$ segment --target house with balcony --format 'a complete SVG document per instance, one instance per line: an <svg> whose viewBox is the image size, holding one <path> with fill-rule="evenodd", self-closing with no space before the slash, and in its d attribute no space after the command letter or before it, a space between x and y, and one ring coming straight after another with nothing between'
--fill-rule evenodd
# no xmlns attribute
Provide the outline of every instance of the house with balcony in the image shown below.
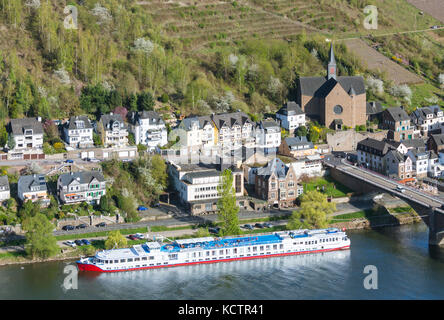
<svg viewBox="0 0 444 320"><path fill-rule="evenodd" d="M65 141L70 147L75 148L89 148L94 146L93 135L93 127L90 120L87 116L73 116L64 124L63 129Z"/></svg>
<svg viewBox="0 0 444 320"><path fill-rule="evenodd" d="M306 122L305 114L297 103L293 101L288 101L276 114L276 118L279 122L281 127L285 129L291 133L289 134L294 134L299 126L305 126Z"/></svg>
<svg viewBox="0 0 444 320"><path fill-rule="evenodd" d="M216 130L216 136L215 143L224 150L235 150L244 146L248 148L253 148L255 145L255 137L254 133L255 123L243 112L236 112L234 113L228 113L212 115L212 119Z"/></svg>
<svg viewBox="0 0 444 320"><path fill-rule="evenodd" d="M9 127L9 133L14 140L15 144L14 148L8 152L8 158L12 160L15 159L39 159L44 158L43 149L43 137L44 133L41 121L41 118L25 118L21 119L11 119Z"/></svg>
<svg viewBox="0 0 444 320"><path fill-rule="evenodd" d="M122 118L121 114L115 114L111 113L107 115L102 115L99 122L97 122L96 129L102 140L103 145L106 147L124 147L128 145L128 127Z"/></svg>
<svg viewBox="0 0 444 320"><path fill-rule="evenodd" d="M210 116L201 116L197 117L190 117L183 119L180 123L178 127L175 131L180 138L179 142L180 146L192 149L210 148L215 145L215 135L216 133L214 124Z"/></svg>
<svg viewBox="0 0 444 320"><path fill-rule="evenodd" d="M387 137L390 140L400 141L403 140L409 140L414 138L414 133L415 127L411 125L411 119L404 109L401 107L393 107L385 109L382 113L381 116L382 123L379 125L384 129L388 130Z"/></svg>
<svg viewBox="0 0 444 320"><path fill-rule="evenodd" d="M272 120L265 120L260 122L256 128L256 146L264 151L265 154L276 154L281 144L281 129L279 125L276 121Z"/></svg>
<svg viewBox="0 0 444 320"><path fill-rule="evenodd" d="M426 137L431 134L436 133L441 133L441 129L444 122L444 114L439 105L430 106L426 107L418 108L410 115L413 125L415 125L420 132L421 135Z"/></svg>
<svg viewBox="0 0 444 320"><path fill-rule="evenodd" d="M10 198L10 189L8 177L7 175L3 175L5 176L0 176L0 203Z"/></svg>
<svg viewBox="0 0 444 320"><path fill-rule="evenodd" d="M151 151L155 150L156 147L160 147L165 146L168 142L168 135L165 123L158 113L153 111L143 111L139 112L134 112L130 114L130 130L134 135L136 145L141 144L147 146L148 150Z"/></svg>
<svg viewBox="0 0 444 320"><path fill-rule="evenodd" d="M35 202L40 201L42 206L48 206L50 202L48 194L47 184L46 183L44 174L36 174L30 175L20 176L17 184L17 188L18 198L23 202L30 201Z"/></svg>
<svg viewBox="0 0 444 320"><path fill-rule="evenodd" d="M80 172L73 172L60 175L57 181L57 191L60 201L65 204L70 204L82 202L86 202L92 204L99 204L102 196L106 194L106 181L102 173L97 171L82 171Z"/></svg>

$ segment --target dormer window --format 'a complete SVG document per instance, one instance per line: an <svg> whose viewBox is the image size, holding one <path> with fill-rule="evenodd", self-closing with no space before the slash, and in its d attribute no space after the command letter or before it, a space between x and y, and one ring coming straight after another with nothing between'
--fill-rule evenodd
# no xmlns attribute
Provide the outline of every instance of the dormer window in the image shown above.
<svg viewBox="0 0 444 320"><path fill-rule="evenodd" d="M31 129L26 129L25 131L25 135L32 135L33 134L33 130Z"/></svg>
<svg viewBox="0 0 444 320"><path fill-rule="evenodd" d="M82 129L86 126L84 126L84 121L76 121L75 124L78 129Z"/></svg>

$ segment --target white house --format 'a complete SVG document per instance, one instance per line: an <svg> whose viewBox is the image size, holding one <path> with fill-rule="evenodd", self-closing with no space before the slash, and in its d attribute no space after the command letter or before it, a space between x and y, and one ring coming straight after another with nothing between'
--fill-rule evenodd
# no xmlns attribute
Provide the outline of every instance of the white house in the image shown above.
<svg viewBox="0 0 444 320"><path fill-rule="evenodd" d="M10 122L10 134L13 138L15 143L14 149L10 150L10 159L24 159L39 158L39 155L43 155L43 134L44 136L43 128L41 122L41 118L24 118L22 119L12 119Z"/></svg>
<svg viewBox="0 0 444 320"><path fill-rule="evenodd" d="M215 145L215 128L212 120L210 116L202 116L198 117L191 117L183 119L175 131L180 138L179 142L181 147L189 147L204 148L211 147Z"/></svg>
<svg viewBox="0 0 444 320"><path fill-rule="evenodd" d="M437 105L433 105L435 106L430 106L426 107L418 108L413 112L412 112L410 116L414 125L420 130L421 135L426 136L430 131L439 130L444 122L444 115L442 109Z"/></svg>
<svg viewBox="0 0 444 320"><path fill-rule="evenodd" d="M72 116L69 120L63 127L65 140L67 144L71 147L76 148L84 148L93 147L94 144L93 139L93 127L90 120L87 116Z"/></svg>
<svg viewBox="0 0 444 320"><path fill-rule="evenodd" d="M266 120L260 122L256 129L256 146L264 150L265 154L269 154L273 153L276 154L281 144L281 131L279 126L277 122L273 120Z"/></svg>
<svg viewBox="0 0 444 320"><path fill-rule="evenodd" d="M151 111L143 111L141 112L133 112L130 117L131 121L130 129L134 135L136 145L137 144L141 144L147 146L150 151L154 150L157 147L165 146L168 142L168 135L167 130L165 124L163 120L157 112Z"/></svg>
<svg viewBox="0 0 444 320"><path fill-rule="evenodd" d="M281 126L293 134L299 126L305 126L306 122L305 114L297 103L293 101L289 101L286 105L281 108L276 114L276 117L280 123Z"/></svg>
<svg viewBox="0 0 444 320"><path fill-rule="evenodd" d="M422 178L427 176L428 170L430 166L429 163L429 152L423 151L418 151L415 149L410 149L407 154L412 160L413 169L415 174L417 178Z"/></svg>

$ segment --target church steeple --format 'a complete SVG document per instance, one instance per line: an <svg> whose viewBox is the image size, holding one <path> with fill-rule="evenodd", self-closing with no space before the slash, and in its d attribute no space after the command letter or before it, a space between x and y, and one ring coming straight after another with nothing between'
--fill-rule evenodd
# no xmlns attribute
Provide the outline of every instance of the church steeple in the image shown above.
<svg viewBox="0 0 444 320"><path fill-rule="evenodd" d="M337 68L334 54L333 47L333 43L332 41L330 50L329 61L327 71L327 80L331 79L329 78L334 78L336 81L336 72Z"/></svg>

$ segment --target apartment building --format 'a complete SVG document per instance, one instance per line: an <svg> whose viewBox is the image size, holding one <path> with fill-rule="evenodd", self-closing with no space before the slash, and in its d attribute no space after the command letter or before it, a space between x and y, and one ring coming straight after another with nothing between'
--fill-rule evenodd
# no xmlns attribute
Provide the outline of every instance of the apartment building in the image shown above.
<svg viewBox="0 0 444 320"><path fill-rule="evenodd" d="M414 125L419 129L422 136L426 136L431 133L440 133L441 128L444 121L444 113L438 105L433 105L435 106L430 106L426 107L418 108L410 115L413 125Z"/></svg>
<svg viewBox="0 0 444 320"><path fill-rule="evenodd" d="M102 196L106 194L106 181L102 173L97 171L91 171L89 172L73 172L60 175L57 181L57 192L60 200L65 204L70 204L82 202L87 202L93 204L99 204Z"/></svg>
<svg viewBox="0 0 444 320"><path fill-rule="evenodd" d="M199 117L192 117L183 119L176 130L177 134L180 138L179 142L181 147L187 147L204 148L211 147L215 145L215 137L216 133L215 128L213 121L210 116L201 116Z"/></svg>
<svg viewBox="0 0 444 320"><path fill-rule="evenodd" d="M411 157L414 174L416 178L420 179L426 177L428 172L430 159L429 160L430 154L430 153L426 151L420 151L416 149L412 149L408 151L407 156Z"/></svg>
<svg viewBox="0 0 444 320"><path fill-rule="evenodd" d="M263 149L265 154L276 154L281 144L281 129L279 125L276 121L272 120L266 120L260 122L256 129L256 147Z"/></svg>
<svg viewBox="0 0 444 320"><path fill-rule="evenodd" d="M72 116L69 120L63 127L63 129L65 140L68 145L73 148L89 148L94 146L93 135L93 127L90 120L87 116Z"/></svg>
<svg viewBox="0 0 444 320"><path fill-rule="evenodd" d="M169 167L169 173L172 179L173 185L176 191L180 202L187 207L191 214L196 215L209 213L217 211L217 202L220 197L218 190L221 180L221 175L223 172L221 165L188 164L179 165L170 162ZM233 187L235 192L237 205L244 208L246 204L242 196L244 195L244 179L242 170L231 168L233 177Z"/></svg>
<svg viewBox="0 0 444 320"><path fill-rule="evenodd" d="M157 112L151 111L144 111L140 112L133 112L130 116L130 123L131 121L130 130L134 135L136 144L141 144L147 146L150 151L154 150L156 147L160 147L165 146L168 142L168 135L167 130L165 124L163 120Z"/></svg>
<svg viewBox="0 0 444 320"><path fill-rule="evenodd" d="M13 119L10 121L9 134L13 137L15 144L14 148L9 151L8 157L11 159L39 159L44 158L43 149L43 137L44 133L40 117L38 118L33 118Z"/></svg>
<svg viewBox="0 0 444 320"><path fill-rule="evenodd" d="M212 119L216 130L216 136L215 143L224 150L232 150L240 148L243 146L250 148L255 146L255 140L254 129L255 125L245 113L241 112L237 112L233 113L229 113L212 115Z"/></svg>
<svg viewBox="0 0 444 320"><path fill-rule="evenodd" d="M403 179L415 177L415 170L413 167L413 162L411 156L402 154L398 151L394 150L390 150L383 156L383 160L384 174L392 178L399 179Z"/></svg>
<svg viewBox="0 0 444 320"><path fill-rule="evenodd" d="M357 143L357 160L359 164L364 166L374 171L384 173L384 165L383 158L389 150L393 149L390 144L385 141L381 141L370 138L367 138Z"/></svg>
<svg viewBox="0 0 444 320"><path fill-rule="evenodd" d="M96 126L97 133L101 136L102 142L105 147L125 147L128 143L128 127L124 120L120 114L115 114L111 113L107 115L102 115L99 121Z"/></svg>

